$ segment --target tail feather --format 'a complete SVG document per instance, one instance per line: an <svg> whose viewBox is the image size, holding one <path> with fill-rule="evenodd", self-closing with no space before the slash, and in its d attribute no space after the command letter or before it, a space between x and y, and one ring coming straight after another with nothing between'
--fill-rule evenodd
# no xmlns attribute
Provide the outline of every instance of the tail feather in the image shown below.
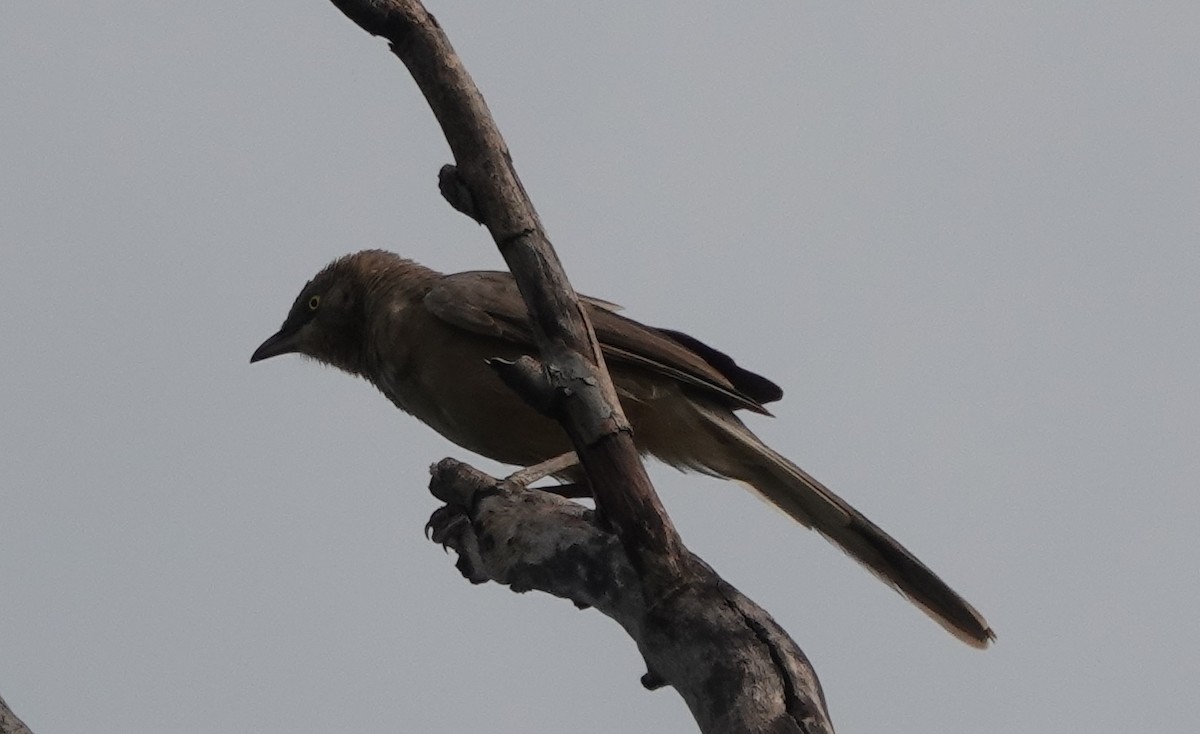
<svg viewBox="0 0 1200 734"><path fill-rule="evenodd" d="M698 406L704 416L706 424L723 447L735 450L716 452L711 463L703 469L744 482L769 502L799 522L816 530L873 573L905 596L956 637L970 645L983 649L996 637L983 616L897 541L810 475L767 446L728 411Z"/></svg>

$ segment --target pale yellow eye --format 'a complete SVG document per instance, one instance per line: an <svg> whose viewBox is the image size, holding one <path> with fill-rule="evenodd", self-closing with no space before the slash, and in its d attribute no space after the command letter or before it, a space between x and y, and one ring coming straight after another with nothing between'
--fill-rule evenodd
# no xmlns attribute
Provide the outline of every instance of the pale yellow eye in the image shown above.
<svg viewBox="0 0 1200 734"><path fill-rule="evenodd" d="M319 295L313 295L308 302L308 306L311 311L316 311L320 304L320 300L321 300Z"/></svg>

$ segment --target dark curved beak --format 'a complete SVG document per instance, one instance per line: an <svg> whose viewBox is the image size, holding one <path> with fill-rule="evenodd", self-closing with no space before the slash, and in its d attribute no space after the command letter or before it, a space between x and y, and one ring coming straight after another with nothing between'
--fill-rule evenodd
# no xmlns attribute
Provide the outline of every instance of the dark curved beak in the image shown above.
<svg viewBox="0 0 1200 734"><path fill-rule="evenodd" d="M298 351L298 332L286 332L282 329L267 339L255 350L250 359L250 364L273 357Z"/></svg>

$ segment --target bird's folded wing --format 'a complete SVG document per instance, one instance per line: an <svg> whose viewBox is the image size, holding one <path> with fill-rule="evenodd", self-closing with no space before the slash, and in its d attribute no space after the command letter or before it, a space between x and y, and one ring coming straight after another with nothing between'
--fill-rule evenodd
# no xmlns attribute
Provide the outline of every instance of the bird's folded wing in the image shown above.
<svg viewBox="0 0 1200 734"><path fill-rule="evenodd" d="M769 415L761 403L779 399L783 392L769 380L738 366L726 355L684 334L649 327L619 315L610 303L582 296L606 360L638 367L677 381L723 401L733 408L743 408ZM476 333L532 347L534 343L525 306L511 275L503 272L473 271L443 277L424 297L424 305L433 315L454 326Z"/></svg>

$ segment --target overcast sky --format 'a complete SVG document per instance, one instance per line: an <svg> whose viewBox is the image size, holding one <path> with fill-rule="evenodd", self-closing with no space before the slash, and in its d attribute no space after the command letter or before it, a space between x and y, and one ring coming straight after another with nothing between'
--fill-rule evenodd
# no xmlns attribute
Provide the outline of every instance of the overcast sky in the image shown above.
<svg viewBox="0 0 1200 734"><path fill-rule="evenodd" d="M685 3L430 2L484 93L577 289L621 303L632 317L689 331L780 383L788 396L751 427L913 549L989 618L1000 638L986 653L965 647L829 545L730 484L654 466L651 473L688 544L786 627L814 661L840 732L1191 731L1200 717L1200 494L1200 6L1194 2L914 3ZM334 256L365 247L386 247L445 271L502 266L484 231L440 201L434 179L449 152L404 66L326 2L131 1L0 4L0 692L36 732L692 732L693 722L674 691L644 692L635 646L610 620L556 599L466 583L421 529L436 503L425 490L428 464L446 455L472 458L394 408L367 384L294 357L249 366L250 351L278 327L302 283Z"/></svg>

